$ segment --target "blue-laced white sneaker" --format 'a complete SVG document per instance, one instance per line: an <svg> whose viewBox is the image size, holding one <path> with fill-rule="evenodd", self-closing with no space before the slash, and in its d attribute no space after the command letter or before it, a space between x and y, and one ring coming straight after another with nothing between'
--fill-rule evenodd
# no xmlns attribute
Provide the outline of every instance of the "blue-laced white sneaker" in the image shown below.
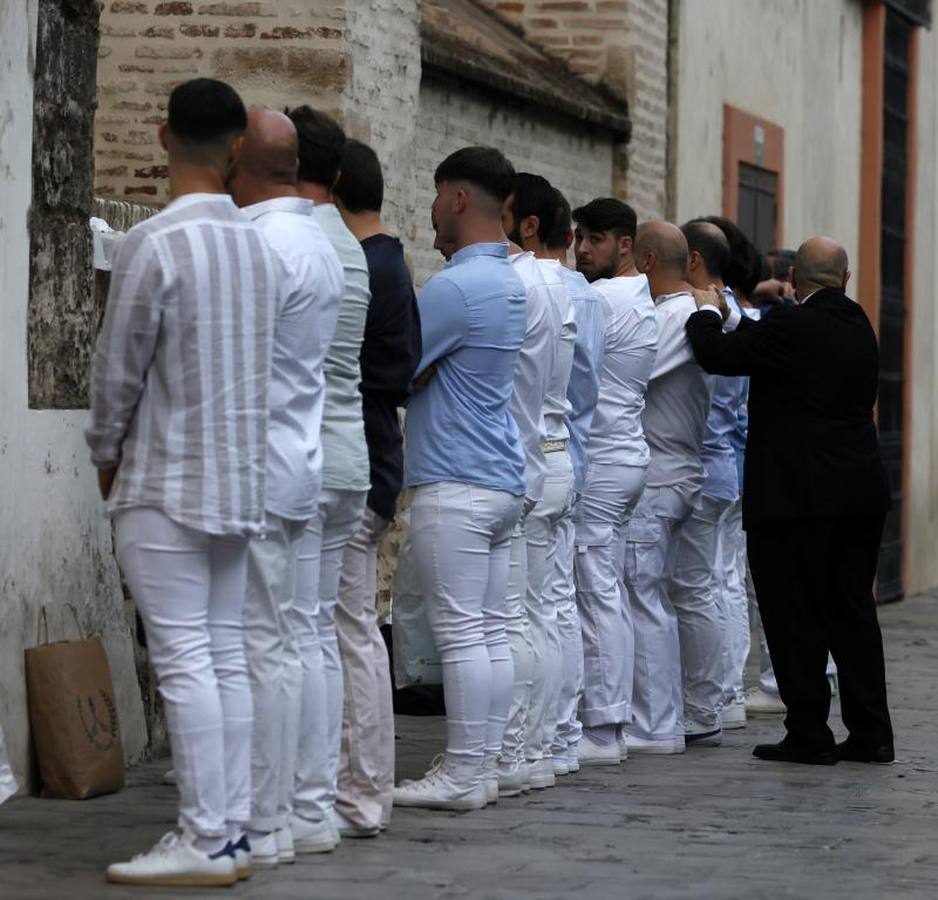
<svg viewBox="0 0 938 900"><path fill-rule="evenodd" d="M722 743L723 729L718 723L714 725L706 725L689 718L685 720L685 742L686 746L709 747L717 747Z"/></svg>
<svg viewBox="0 0 938 900"><path fill-rule="evenodd" d="M253 857L252 847L246 834L242 834L237 842L233 842L229 841L228 848L235 861L235 868L237 877L239 881L247 880L251 877Z"/></svg>
<svg viewBox="0 0 938 900"><path fill-rule="evenodd" d="M233 850L229 842L221 850L210 854L195 847L195 834L188 827L182 826L168 833L150 850L135 856L129 861L110 865L107 870L107 881L114 883L140 885L178 887L210 887L231 886L238 881Z"/></svg>

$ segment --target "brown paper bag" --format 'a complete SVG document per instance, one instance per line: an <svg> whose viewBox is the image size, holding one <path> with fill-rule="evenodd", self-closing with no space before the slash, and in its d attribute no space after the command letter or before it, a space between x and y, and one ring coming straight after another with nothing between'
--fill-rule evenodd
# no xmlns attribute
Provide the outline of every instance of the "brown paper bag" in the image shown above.
<svg viewBox="0 0 938 900"><path fill-rule="evenodd" d="M96 638L49 643L24 650L30 723L37 754L44 798L83 799L120 790L124 784L124 765L117 710L108 661L101 641ZM40 622L45 623L45 609L40 612Z"/></svg>

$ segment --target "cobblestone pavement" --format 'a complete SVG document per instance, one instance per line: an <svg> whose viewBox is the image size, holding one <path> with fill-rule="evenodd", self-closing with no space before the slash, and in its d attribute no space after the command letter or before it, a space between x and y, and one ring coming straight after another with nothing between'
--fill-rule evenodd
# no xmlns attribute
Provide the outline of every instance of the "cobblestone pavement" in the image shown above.
<svg viewBox="0 0 938 900"><path fill-rule="evenodd" d="M821 768L761 763L750 756L753 743L781 736L778 720L756 720L744 731L730 732L722 748L692 751L681 757L633 759L617 770L588 770L560 780L559 787L468 815L400 810L389 833L373 840L347 841L334 853L262 873L230 891L132 889L107 886L101 877L106 863L141 850L164 832L174 816L174 790L158 783L167 761L134 768L124 793L79 803L20 798L0 808L0 898L11 900L82 900L86 898L235 897L247 900L406 898L576 898L698 898L765 900L780 898L938 898L938 721L935 692L938 663L938 596L924 596L882 610L899 759L891 768L852 764ZM399 775L417 775L441 746L441 720L400 718L398 724Z"/></svg>

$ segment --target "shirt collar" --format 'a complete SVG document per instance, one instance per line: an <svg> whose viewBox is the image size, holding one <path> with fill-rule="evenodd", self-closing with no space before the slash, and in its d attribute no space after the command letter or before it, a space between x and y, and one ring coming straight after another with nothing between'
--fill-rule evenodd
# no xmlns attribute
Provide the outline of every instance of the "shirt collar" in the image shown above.
<svg viewBox="0 0 938 900"><path fill-rule="evenodd" d="M250 219L255 220L263 215L273 212L284 212L302 215L311 215L314 205L312 201L301 197L284 196L270 199L246 206L241 209Z"/></svg>
<svg viewBox="0 0 938 900"><path fill-rule="evenodd" d="M509 247L508 242L481 242L466 246L454 253L447 264L447 267L459 264L479 256L490 256L498 258L507 258Z"/></svg>
<svg viewBox="0 0 938 900"><path fill-rule="evenodd" d="M164 209L164 211L171 209L175 210L190 205L198 203L215 202L233 205L233 201L230 195L226 193L212 193L196 192L194 193L187 193L173 199Z"/></svg>

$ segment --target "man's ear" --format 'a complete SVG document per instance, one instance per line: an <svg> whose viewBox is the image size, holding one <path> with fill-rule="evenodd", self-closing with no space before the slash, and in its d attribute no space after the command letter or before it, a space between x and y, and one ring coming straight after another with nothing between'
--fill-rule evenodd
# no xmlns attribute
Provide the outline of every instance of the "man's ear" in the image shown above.
<svg viewBox="0 0 938 900"><path fill-rule="evenodd" d="M236 163L241 154L243 148L244 138L242 134L230 140L228 151L228 162L229 170Z"/></svg>
<svg viewBox="0 0 938 900"><path fill-rule="evenodd" d="M631 236L627 235L622 235L619 239L619 251L621 255L633 254L633 240Z"/></svg>
<svg viewBox="0 0 938 900"><path fill-rule="evenodd" d="M688 259L688 271L693 272L701 265L702 257L699 251L694 250L690 252Z"/></svg>
<svg viewBox="0 0 938 900"><path fill-rule="evenodd" d="M166 120L160 124L158 131L159 142L164 151L168 151L168 122Z"/></svg>
<svg viewBox="0 0 938 900"><path fill-rule="evenodd" d="M568 251L573 244L576 237L575 236L573 228L569 228L565 241L565 246Z"/></svg>
<svg viewBox="0 0 938 900"><path fill-rule="evenodd" d="M845 273L842 284L842 289L845 293L847 285L850 280L852 274L848 269Z"/></svg>
<svg viewBox="0 0 938 900"><path fill-rule="evenodd" d="M539 217L534 215L530 215L523 220L521 224L521 235L523 239L529 239L537 236L539 228Z"/></svg>
<svg viewBox="0 0 938 900"><path fill-rule="evenodd" d="M464 187L459 187L453 192L452 199L453 209L454 213L461 214L465 212L468 206L469 196L468 198L468 193Z"/></svg>

